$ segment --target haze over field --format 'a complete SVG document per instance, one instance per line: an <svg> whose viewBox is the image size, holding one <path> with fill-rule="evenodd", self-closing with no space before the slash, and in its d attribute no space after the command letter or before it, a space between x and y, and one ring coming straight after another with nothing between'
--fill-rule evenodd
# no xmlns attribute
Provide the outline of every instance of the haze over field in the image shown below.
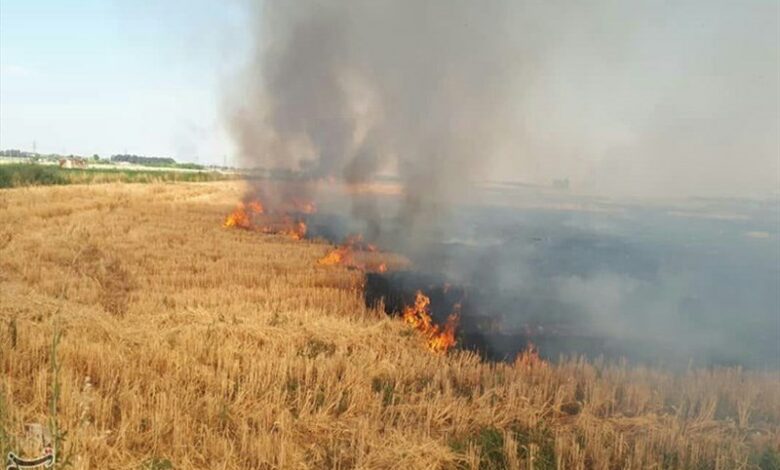
<svg viewBox="0 0 780 470"><path fill-rule="evenodd" d="M555 360L560 353L627 358L640 362L660 363L673 369L693 365L738 364L754 368L780 367L780 243L780 202L697 200L686 204L636 204L574 196L554 190L542 195L536 188L498 187L471 192L472 198L453 205L448 217L428 220L413 231L395 231L402 202L390 195L375 198L382 227L392 229L378 238L380 247L407 255L415 264L412 269L428 276L412 283L415 276L387 275L411 287L448 282L468 290L461 309L463 332L485 337L472 339L485 345L493 358L511 358L530 341L538 345L543 356ZM365 233L365 222L351 216L348 201L324 198L319 212L309 219L309 236L342 241L349 233ZM507 337L492 335L472 325L489 317ZM354 195L360 201L367 195Z"/></svg>
<svg viewBox="0 0 780 470"><path fill-rule="evenodd" d="M26 147L38 137L46 148L123 149L128 141L157 154L222 162L240 163L247 167L292 168L318 180L366 183L391 174L400 181L400 197L395 200L360 192L327 207L326 232L346 234L348 228L385 248L403 253L435 274L474 286L488 299L477 310L503 319L507 328L576 326L590 335L626 339L642 336L706 360L759 365L776 364L773 327L778 321L780 187L778 3L758 0L739 2L689 0L673 4L610 1L554 3L382 0L374 2L238 1L223 8L197 3L191 15L178 15L184 4L123 3L79 6L5 0L2 4L0 147ZM270 207L321 195L301 185L273 186L256 179L252 192ZM548 186L554 179L569 192L537 192L485 185L486 181L518 180ZM65 65L57 51L78 58L53 81L44 70ZM97 27L89 29L55 19L88 17ZM700 195L718 199L703 203L679 198ZM31 37L33 19L46 34ZM647 198L667 200L662 207L641 202ZM589 192L612 199L588 199Z"/></svg>
<svg viewBox="0 0 780 470"><path fill-rule="evenodd" d="M254 55L233 88L228 88L230 127L246 165L297 168L316 178L362 183L394 173L400 180L400 202L361 193L327 207L341 218L321 222L328 234L345 224L385 248L408 254L419 268L471 287L472 305L461 312L466 319L485 315L502 321L503 328L566 333L542 347L542 353L554 358L560 351L662 359L777 367L780 360L776 346L780 319L778 234L780 173L778 94L778 4L690 1L676 4L599 2L554 4L453 1L387 1L371 2L253 2ZM476 189L486 179L544 181L563 177L574 194L595 193L616 199L599 214L586 210L592 199L549 193L541 198L530 191ZM718 200L702 206L642 206L635 198L671 199L697 195L723 198L737 195L758 198L761 202ZM260 180L253 192L266 201L290 199L289 188L276 193ZM505 350L493 340L486 340L497 352L513 355L522 342ZM525 198L523 210L494 208L495 201L511 205ZM572 205L575 209L561 212L554 204Z"/></svg>
<svg viewBox="0 0 780 470"><path fill-rule="evenodd" d="M423 199L444 199L464 181L485 178L548 182L554 178L569 178L576 189L604 194L664 197L687 195L728 196L777 194L780 169L778 161L778 3L760 0L743 2L693 0L671 4L608 1L539 3L496 1L478 5L464 1L420 2L410 1L350 2L252 2L254 53L237 86L227 88L233 103L230 125L246 164L298 165L309 158L317 173L360 180L382 171L399 172L408 190L425 187Z"/></svg>

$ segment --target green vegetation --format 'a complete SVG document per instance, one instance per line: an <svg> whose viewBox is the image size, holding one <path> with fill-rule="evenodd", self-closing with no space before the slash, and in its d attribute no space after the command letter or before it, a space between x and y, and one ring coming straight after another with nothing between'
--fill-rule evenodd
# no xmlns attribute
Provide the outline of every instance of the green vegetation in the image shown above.
<svg viewBox="0 0 780 470"><path fill-rule="evenodd" d="M32 164L21 163L0 165L0 188L7 188L29 186L76 184L91 184L115 182L136 183L167 182L203 182L236 179L237 175L224 174L216 172L196 172L112 169L72 169Z"/></svg>
<svg viewBox="0 0 780 470"><path fill-rule="evenodd" d="M372 380L372 388L375 393L382 395L382 405L386 407L395 403L395 383L393 379L384 375L375 377Z"/></svg>
<svg viewBox="0 0 780 470"><path fill-rule="evenodd" d="M763 452L754 457L754 464L758 469L763 470L780 470L780 450L778 450L767 447Z"/></svg>
<svg viewBox="0 0 780 470"><path fill-rule="evenodd" d="M200 170L204 169L204 166L196 163L177 163L174 159L165 157L149 157L133 155L114 155L110 158L110 162L115 163L122 162L145 166L161 168L183 169Z"/></svg>
<svg viewBox="0 0 780 470"><path fill-rule="evenodd" d="M118 154L111 157L111 162L124 162L141 165L160 166L168 166L177 164L173 158L165 157L150 157L127 154Z"/></svg>
<svg viewBox="0 0 780 470"><path fill-rule="evenodd" d="M11 164L0 166L0 188L36 185L52 185L67 184L68 182L62 171L55 167L50 167L33 164Z"/></svg>

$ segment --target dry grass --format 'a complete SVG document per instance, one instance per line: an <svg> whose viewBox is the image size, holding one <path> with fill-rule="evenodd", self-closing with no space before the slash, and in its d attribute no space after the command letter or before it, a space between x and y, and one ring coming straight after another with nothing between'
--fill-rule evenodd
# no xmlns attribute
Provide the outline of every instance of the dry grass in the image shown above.
<svg viewBox="0 0 780 470"><path fill-rule="evenodd" d="M771 465L780 442L780 376L775 372L752 372L736 369L692 370L683 375L639 367L571 360L556 366L490 364L462 351L445 357L429 354L421 340L400 321L366 309L361 301L359 273L338 267L316 265L328 246L221 228L222 219L243 193L240 183L73 186L0 190L0 449L35 449L25 437L25 424L38 423L51 427L53 394L58 398L56 424L67 433L59 457L70 456L72 468L526 468L597 469L684 468L739 469ZM61 366L57 374L51 369L52 348ZM55 327L62 335L55 343Z"/></svg>

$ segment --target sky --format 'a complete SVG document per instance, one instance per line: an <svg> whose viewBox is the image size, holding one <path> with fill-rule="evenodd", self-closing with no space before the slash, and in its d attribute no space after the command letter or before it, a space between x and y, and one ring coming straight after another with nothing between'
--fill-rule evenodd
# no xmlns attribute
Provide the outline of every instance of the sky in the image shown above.
<svg viewBox="0 0 780 470"><path fill-rule="evenodd" d="M232 145L223 125L223 85L237 69L244 52L239 48L249 42L240 40L246 26L238 3L195 0L117 0L0 0L0 148L32 150L34 142L38 152L105 156L121 153L172 157L180 161L220 164L231 157Z"/></svg>

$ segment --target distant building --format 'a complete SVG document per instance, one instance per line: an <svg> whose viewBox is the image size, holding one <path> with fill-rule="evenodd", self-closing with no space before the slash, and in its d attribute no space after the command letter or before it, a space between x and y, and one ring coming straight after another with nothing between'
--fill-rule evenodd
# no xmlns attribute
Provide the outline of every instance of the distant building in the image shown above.
<svg viewBox="0 0 780 470"><path fill-rule="evenodd" d="M10 149L6 150L0 150L0 157L19 158L31 158L39 155L36 153L18 150L16 149Z"/></svg>
<svg viewBox="0 0 780 470"><path fill-rule="evenodd" d="M58 160L59 166L61 168L80 168L82 169L87 168L87 163L85 159L79 158L63 158Z"/></svg>

